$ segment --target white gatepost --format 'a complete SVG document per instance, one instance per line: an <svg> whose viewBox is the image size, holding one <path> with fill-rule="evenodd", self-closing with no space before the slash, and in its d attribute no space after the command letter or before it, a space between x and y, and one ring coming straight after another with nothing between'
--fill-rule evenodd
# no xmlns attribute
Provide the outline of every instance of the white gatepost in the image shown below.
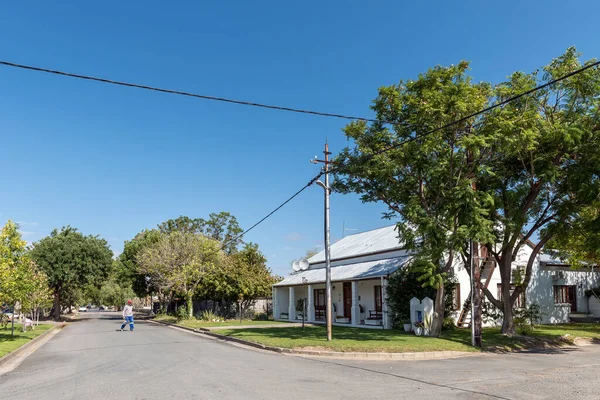
<svg viewBox="0 0 600 400"><path fill-rule="evenodd" d="M421 302L423 311L423 321L425 325L426 333L427 337L430 333L430 331L433 320L434 305L434 301L429 297L425 297Z"/></svg>
<svg viewBox="0 0 600 400"><path fill-rule="evenodd" d="M430 330L433 319L434 303L432 299L426 297L421 301L414 297L410 301L410 318L413 331L416 329L416 323L419 322L424 324L425 330L425 335L429 335L429 330Z"/></svg>
<svg viewBox="0 0 600 400"><path fill-rule="evenodd" d="M273 317L274 319L278 319L280 318L279 299L277 287L273 286L272 290L273 310Z"/></svg>
<svg viewBox="0 0 600 400"><path fill-rule="evenodd" d="M314 297L314 292L313 287L312 285L308 285L307 290L308 290L307 297L307 321L310 322L315 322L315 318Z"/></svg>
<svg viewBox="0 0 600 400"><path fill-rule="evenodd" d="M289 290L289 302L288 313L289 321L291 321L296 320L296 316L295 287L290 285Z"/></svg>
<svg viewBox="0 0 600 400"><path fill-rule="evenodd" d="M352 302L351 311L351 325L359 325L360 321L360 310L358 296L358 281L351 281L351 298Z"/></svg>
<svg viewBox="0 0 600 400"><path fill-rule="evenodd" d="M381 279L381 284L382 310L382 320L383 328L386 329L391 329L391 325L388 311L387 298L387 280L384 276Z"/></svg>
<svg viewBox="0 0 600 400"><path fill-rule="evenodd" d="M421 301L415 297L413 297L410 301L410 319L413 331L415 328L415 324L418 322L422 322L422 313L423 309L422 308Z"/></svg>

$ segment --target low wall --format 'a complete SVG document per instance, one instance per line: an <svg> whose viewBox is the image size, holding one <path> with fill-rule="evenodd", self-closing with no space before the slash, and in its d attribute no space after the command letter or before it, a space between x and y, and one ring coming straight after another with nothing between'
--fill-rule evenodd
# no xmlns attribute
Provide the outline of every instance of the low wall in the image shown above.
<svg viewBox="0 0 600 400"><path fill-rule="evenodd" d="M600 302L596 297L592 295L589 299L589 310L591 314L595 317L600 317Z"/></svg>
<svg viewBox="0 0 600 400"><path fill-rule="evenodd" d="M545 310L543 310L543 323L548 324L553 324L566 323L570 322L569 317L570 312L571 313L571 304L556 304L552 307L549 307Z"/></svg>

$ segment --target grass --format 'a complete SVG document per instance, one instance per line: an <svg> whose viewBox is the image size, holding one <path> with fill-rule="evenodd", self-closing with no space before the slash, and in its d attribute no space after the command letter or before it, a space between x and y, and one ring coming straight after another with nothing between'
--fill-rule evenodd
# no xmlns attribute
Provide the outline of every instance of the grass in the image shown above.
<svg viewBox="0 0 600 400"><path fill-rule="evenodd" d="M266 320L268 321L260 320L255 320L245 319L240 324L240 320L229 320L218 322L211 322L200 320L194 319L177 321L176 317L168 316L158 316L153 319L160 322L171 323L190 328L198 328L221 327L233 326L256 325L260 325L281 324L281 322Z"/></svg>
<svg viewBox="0 0 600 400"><path fill-rule="evenodd" d="M325 327L309 326L303 331L298 327L273 328L265 329L256 328L237 330L219 330L218 333L270 346L289 348L311 348L323 350L350 352L413 352L436 351L479 351L470 346L470 330L458 329L451 331L444 331L440 338L420 337L397 330L379 330L343 327L333 326L333 340L327 343ZM570 324L569 325L543 326L537 328L526 336L516 337L508 337L501 334L500 329L492 328L485 328L483 332L483 345L485 351L508 351L547 346L558 347L565 343L559 338L566 334L576 337L600 338L600 324Z"/></svg>
<svg viewBox="0 0 600 400"><path fill-rule="evenodd" d="M15 324L14 338L11 334L10 326L6 329L0 328L0 357L1 357L15 350L53 327L49 324L41 324L33 330L29 330L26 332L22 332L22 326L19 324Z"/></svg>

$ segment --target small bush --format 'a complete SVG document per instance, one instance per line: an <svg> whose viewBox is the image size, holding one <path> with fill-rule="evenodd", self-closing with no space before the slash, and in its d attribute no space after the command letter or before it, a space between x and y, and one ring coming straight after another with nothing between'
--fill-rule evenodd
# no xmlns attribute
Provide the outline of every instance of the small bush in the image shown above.
<svg viewBox="0 0 600 400"><path fill-rule="evenodd" d="M260 313L255 315L254 319L258 321L265 321L269 320L269 317L267 313Z"/></svg>
<svg viewBox="0 0 600 400"><path fill-rule="evenodd" d="M189 315L187 311L187 307L185 306L180 306L177 310L175 314L175 316L177 319L178 320L184 320L189 318Z"/></svg>
<svg viewBox="0 0 600 400"><path fill-rule="evenodd" d="M446 317L443 322L442 329L444 331L451 331L456 329L457 327L454 318L450 317Z"/></svg>
<svg viewBox="0 0 600 400"><path fill-rule="evenodd" d="M202 321L209 322L221 322L222 318L219 317L212 312L212 310L205 310L200 314L200 318Z"/></svg>
<svg viewBox="0 0 600 400"><path fill-rule="evenodd" d="M525 335L532 330L535 329L535 325L541 323L543 314L541 311L540 307L536 302L527 307L515 311L514 321L516 326L520 329L521 334Z"/></svg>

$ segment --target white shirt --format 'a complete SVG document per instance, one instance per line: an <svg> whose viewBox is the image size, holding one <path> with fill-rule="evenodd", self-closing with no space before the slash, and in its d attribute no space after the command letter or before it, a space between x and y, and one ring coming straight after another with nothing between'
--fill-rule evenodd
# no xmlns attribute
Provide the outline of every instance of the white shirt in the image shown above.
<svg viewBox="0 0 600 400"><path fill-rule="evenodd" d="M130 305L126 305L123 310L123 317L129 316L133 316L133 307Z"/></svg>

